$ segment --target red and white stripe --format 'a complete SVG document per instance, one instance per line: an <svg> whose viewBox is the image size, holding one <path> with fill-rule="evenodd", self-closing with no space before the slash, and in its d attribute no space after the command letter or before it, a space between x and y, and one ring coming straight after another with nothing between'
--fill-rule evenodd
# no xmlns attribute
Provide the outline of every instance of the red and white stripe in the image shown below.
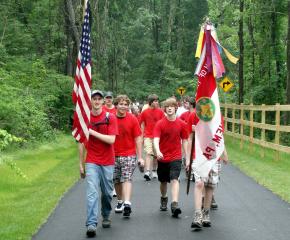
<svg viewBox="0 0 290 240"><path fill-rule="evenodd" d="M72 134L75 139L81 143L87 141L89 137L89 131L88 127L90 120L91 98L91 65L87 64L83 70L81 63L81 54L79 53L77 62L77 66L74 86L73 93L73 101L75 104L75 108L73 128Z"/></svg>

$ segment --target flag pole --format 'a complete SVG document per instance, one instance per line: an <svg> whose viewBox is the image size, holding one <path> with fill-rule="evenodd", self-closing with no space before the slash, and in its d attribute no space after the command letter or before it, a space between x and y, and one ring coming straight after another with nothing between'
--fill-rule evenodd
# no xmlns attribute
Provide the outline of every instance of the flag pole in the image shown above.
<svg viewBox="0 0 290 240"><path fill-rule="evenodd" d="M194 150L195 140L195 131L192 135L192 141L190 155L190 160L188 172L187 186L186 190L187 196L189 193L190 186L191 176L192 169L193 157Z"/></svg>

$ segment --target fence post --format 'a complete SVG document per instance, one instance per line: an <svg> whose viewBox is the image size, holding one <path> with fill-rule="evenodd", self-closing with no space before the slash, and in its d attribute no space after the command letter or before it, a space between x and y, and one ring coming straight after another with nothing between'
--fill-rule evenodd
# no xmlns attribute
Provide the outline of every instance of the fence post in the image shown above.
<svg viewBox="0 0 290 240"><path fill-rule="evenodd" d="M275 108L276 112L275 123L276 127L275 136L275 144L278 144L279 146L280 140L280 106L279 108L280 104L278 103L276 103L276 107ZM278 149L276 152L276 159L279 160L280 155Z"/></svg>
<svg viewBox="0 0 290 240"><path fill-rule="evenodd" d="M253 114L254 116L253 112L253 108L252 110L253 104L252 102L250 105L251 106L250 113L250 150L252 153L253 145L252 147L253 143Z"/></svg>
<svg viewBox="0 0 290 240"><path fill-rule="evenodd" d="M232 133L235 133L235 109L236 111L235 107L235 105L232 110Z"/></svg>
<svg viewBox="0 0 290 240"><path fill-rule="evenodd" d="M239 104L241 105L240 116L240 130L241 138L240 145L240 149L243 149L244 135L243 136L244 130L244 121L243 123L244 112L243 103Z"/></svg>
<svg viewBox="0 0 290 240"><path fill-rule="evenodd" d="M223 127L225 127L224 132L225 132L229 129L227 128L228 124L227 115L228 110L226 105L225 107L224 118L226 118L225 122L225 126Z"/></svg>
<svg viewBox="0 0 290 240"><path fill-rule="evenodd" d="M265 124L266 114L265 109L264 111L265 104L262 104L262 108L263 106L262 110L261 115L262 113L261 119L261 123L264 124ZM262 128L261 135L261 140L264 141L265 141L265 128ZM261 146L261 157L264 157L265 152L264 151L264 147Z"/></svg>

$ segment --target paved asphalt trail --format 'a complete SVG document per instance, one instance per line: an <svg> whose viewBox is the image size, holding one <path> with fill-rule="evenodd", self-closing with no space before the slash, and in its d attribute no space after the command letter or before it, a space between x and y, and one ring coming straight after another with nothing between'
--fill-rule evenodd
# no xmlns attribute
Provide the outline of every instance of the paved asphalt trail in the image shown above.
<svg viewBox="0 0 290 240"><path fill-rule="evenodd" d="M199 232L193 232L190 230L193 214L193 188L188 196L185 193L186 181L183 174L181 178L180 203L182 211L181 217L177 219L172 218L170 212L159 212L159 205L160 198L158 181L145 182L141 174L136 170L133 190L132 209L132 214L130 219L125 219L119 214L112 213L112 227L109 229L103 229L100 223L97 229L97 234L96 239L111 240L115 239L122 240L135 240L139 239L150 240L179 240L184 239L205 240L209 239L218 240L286 240L290 239L290 205L256 183L250 178L244 175L238 170L232 166L228 165L223 167L221 181L216 192L216 199L219 205L219 209L211 212L212 228L205 228ZM32 238L34 240L78 240L87 239L85 233L85 185L83 180L80 180L64 197L59 204L48 220ZM116 203L116 198L113 201L113 208Z"/></svg>

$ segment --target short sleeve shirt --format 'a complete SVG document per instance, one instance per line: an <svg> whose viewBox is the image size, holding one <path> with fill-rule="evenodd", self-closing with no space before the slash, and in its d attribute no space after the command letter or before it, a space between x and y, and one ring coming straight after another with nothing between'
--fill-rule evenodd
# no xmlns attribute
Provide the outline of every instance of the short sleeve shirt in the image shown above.
<svg viewBox="0 0 290 240"><path fill-rule="evenodd" d="M130 113L126 113L126 116L121 118L117 116L118 127L119 131L119 135L117 137L116 135L116 140L114 145L115 153L116 156L129 156L136 155L136 145L135 138L139 136L141 136L141 131L139 123L136 117Z"/></svg>
<svg viewBox="0 0 290 240"><path fill-rule="evenodd" d="M87 150L86 163L93 163L99 165L114 165L115 161L114 149L113 144L108 144L102 141L91 135L90 134L89 139L87 146ZM114 114L109 114L109 117L108 124L105 124L106 120L106 112L102 111L100 115L96 116L92 115L91 113L91 118L90 127L94 130L102 134L111 135L118 135L118 129L117 122L116 118ZM99 123L104 123L102 124L97 124Z"/></svg>
<svg viewBox="0 0 290 240"><path fill-rule="evenodd" d="M188 137L188 133L186 123L185 123L181 120L177 118L175 121L170 121L166 118L161 119L163 120L158 121L154 129L154 137L160 138L159 145L160 150L163 155L164 158L159 161L164 162L170 162L176 160L178 160L182 158L181 144L181 140L187 139Z"/></svg>

